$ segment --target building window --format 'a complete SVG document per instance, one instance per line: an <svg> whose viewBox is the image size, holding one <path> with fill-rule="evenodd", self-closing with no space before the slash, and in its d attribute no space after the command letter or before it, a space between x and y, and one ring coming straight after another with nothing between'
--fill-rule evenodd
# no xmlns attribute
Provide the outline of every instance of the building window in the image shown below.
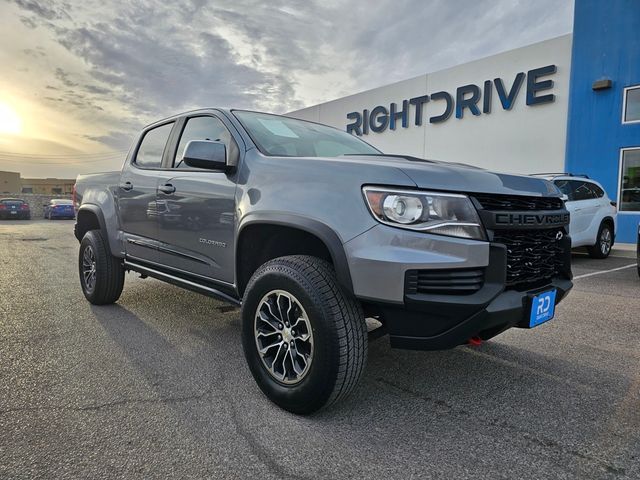
<svg viewBox="0 0 640 480"><path fill-rule="evenodd" d="M620 182L620 192L619 211L636 212L640 212L640 147L636 148L621 149Z"/></svg>
<svg viewBox="0 0 640 480"><path fill-rule="evenodd" d="M52 189L52 193L55 194L62 194L62 188L57 187L53 187Z"/></svg>
<svg viewBox="0 0 640 480"><path fill-rule="evenodd" d="M22 189L22 193L33 193L33 188L31 187L23 187Z"/></svg>
<svg viewBox="0 0 640 480"><path fill-rule="evenodd" d="M624 88L623 111L623 117L622 119L623 123L633 123L640 122L640 85L636 86Z"/></svg>

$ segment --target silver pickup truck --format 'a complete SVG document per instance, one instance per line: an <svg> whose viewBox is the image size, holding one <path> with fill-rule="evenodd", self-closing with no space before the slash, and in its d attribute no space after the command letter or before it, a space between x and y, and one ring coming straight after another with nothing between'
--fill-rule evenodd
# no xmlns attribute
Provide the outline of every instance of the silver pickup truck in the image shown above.
<svg viewBox="0 0 640 480"><path fill-rule="evenodd" d="M207 109L180 114L149 125L137 137L120 172L78 176L75 191L80 282L85 296L93 305L117 302L128 270L242 306L242 341L246 360L259 387L276 404L295 413L311 413L342 398L355 387L366 363L368 335L388 334L392 347L423 350L444 349L489 339L511 327L532 328L553 318L555 307L571 288L569 216L557 187L543 179L489 172L475 167L386 154L348 133L316 123L243 110ZM377 319L381 329L368 333L366 318Z"/></svg>

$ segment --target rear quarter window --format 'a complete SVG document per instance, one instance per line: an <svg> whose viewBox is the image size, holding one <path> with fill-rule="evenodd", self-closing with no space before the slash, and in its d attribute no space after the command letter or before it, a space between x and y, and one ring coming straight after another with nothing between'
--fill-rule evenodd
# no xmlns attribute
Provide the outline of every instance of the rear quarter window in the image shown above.
<svg viewBox="0 0 640 480"><path fill-rule="evenodd" d="M592 192L593 190L594 195L596 198L600 198L604 197L605 193L603 189L597 185L596 184L592 184L590 185Z"/></svg>

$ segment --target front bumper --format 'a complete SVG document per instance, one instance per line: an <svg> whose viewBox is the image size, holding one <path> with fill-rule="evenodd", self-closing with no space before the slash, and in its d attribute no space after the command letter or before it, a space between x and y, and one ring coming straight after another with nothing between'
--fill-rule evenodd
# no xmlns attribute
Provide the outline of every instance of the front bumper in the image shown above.
<svg viewBox="0 0 640 480"><path fill-rule="evenodd" d="M563 299L573 286L570 271L561 276L554 277L549 283L530 290L505 290L504 282L506 266L503 245L492 245L490 263L486 273L485 284L479 291L471 295L427 295L423 294L407 296L403 306L378 304L379 311L389 335L392 347L419 350L436 350L453 348L475 337L487 340L512 327L528 327L530 298L533 294L556 288L556 305Z"/></svg>
<svg viewBox="0 0 640 480"><path fill-rule="evenodd" d="M361 277L351 269L354 280L354 290L370 312L379 316L389 334L392 347L421 350L433 350L448 349L467 342L475 336L486 340L512 327L527 327L532 294L556 288L556 304L560 302L572 288L570 261L570 238L566 235L562 241L562 267L556 276L549 280L526 289L506 288L507 278L507 257L506 248L503 244L452 239L429 239L424 235L418 244L401 242L396 237L385 250L395 252L391 257L363 259L357 255L351 255L351 262L368 267L365 271L378 267L382 271L376 276L369 276L367 281L355 282ZM484 281L481 288L473 293L464 295L424 293L407 293L403 276L398 276L395 268L405 271L409 268L425 268L455 268L484 267ZM445 250L423 248L423 241L432 242L446 242L449 247ZM415 262L409 265L402 261L409 258ZM374 298L380 291L385 291L387 299L382 295ZM397 301L398 291L402 292L401 301ZM438 260L435 267L431 260ZM393 263L394 268L386 268Z"/></svg>

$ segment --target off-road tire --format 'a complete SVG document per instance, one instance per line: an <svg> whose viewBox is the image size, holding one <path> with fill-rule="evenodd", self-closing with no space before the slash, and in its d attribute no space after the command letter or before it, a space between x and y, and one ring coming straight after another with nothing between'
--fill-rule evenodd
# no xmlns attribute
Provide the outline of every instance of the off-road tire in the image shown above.
<svg viewBox="0 0 640 480"><path fill-rule="evenodd" d="M99 230L90 230L84 236L81 242L79 252L79 274L81 287L84 295L89 302L95 305L100 305L111 304L117 301L120 296L123 289L125 271L121 260L111 254L101 231ZM87 285L83 271L83 259L87 248L91 248L95 256L95 279L93 285Z"/></svg>
<svg viewBox="0 0 640 480"><path fill-rule="evenodd" d="M341 400L353 390L362 375L366 362L368 345L366 323L360 303L339 286L332 266L324 260L310 256L297 255L277 258L262 265L251 277L244 294L242 312L242 337L245 356L254 378L265 395L281 408L297 414L308 414ZM299 302L308 316L314 338L313 357L306 374L297 384L289 385L279 381L267 370L256 345L256 316L260 303L267 294L276 290L293 295Z"/></svg>

